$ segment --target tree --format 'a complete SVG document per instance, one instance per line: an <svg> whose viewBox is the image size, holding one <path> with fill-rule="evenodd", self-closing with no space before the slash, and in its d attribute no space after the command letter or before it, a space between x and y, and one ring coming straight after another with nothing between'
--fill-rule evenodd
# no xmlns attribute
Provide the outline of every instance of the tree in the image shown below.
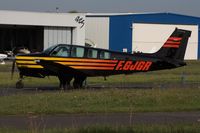
<svg viewBox="0 0 200 133"><path fill-rule="evenodd" d="M76 10L72 10L67 13L80 13Z"/></svg>

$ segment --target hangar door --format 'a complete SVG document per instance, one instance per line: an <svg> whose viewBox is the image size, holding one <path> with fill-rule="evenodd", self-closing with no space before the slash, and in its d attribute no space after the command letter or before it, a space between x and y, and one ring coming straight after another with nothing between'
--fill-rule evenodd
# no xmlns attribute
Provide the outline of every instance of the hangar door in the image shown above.
<svg viewBox="0 0 200 133"><path fill-rule="evenodd" d="M20 47L24 47L28 48L31 52L42 51L43 49L43 27L39 26L34 26L16 25L0 25L0 52L5 51L11 51L16 48Z"/></svg>
<svg viewBox="0 0 200 133"><path fill-rule="evenodd" d="M159 24L153 24L137 23L133 23L132 26L133 27L132 32L132 51L140 51L144 53L153 53L157 51L161 48L164 43L172 33L175 29L176 27L182 29L184 29L192 31L191 37L189 39L186 51L185 59L198 59L198 26L196 25L177 25Z"/></svg>
<svg viewBox="0 0 200 133"><path fill-rule="evenodd" d="M44 30L44 49L45 49L56 44L72 44L72 28L70 27L45 27Z"/></svg>

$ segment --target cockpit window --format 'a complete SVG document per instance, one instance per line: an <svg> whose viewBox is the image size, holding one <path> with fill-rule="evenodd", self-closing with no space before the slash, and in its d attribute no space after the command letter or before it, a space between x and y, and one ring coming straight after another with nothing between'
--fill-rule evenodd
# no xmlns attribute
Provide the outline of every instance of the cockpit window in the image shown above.
<svg viewBox="0 0 200 133"><path fill-rule="evenodd" d="M52 52L51 55L54 56L67 57L71 56L70 55L70 46L58 46L60 47L56 47Z"/></svg>
<svg viewBox="0 0 200 133"><path fill-rule="evenodd" d="M87 57L90 58L97 58L97 50L92 49L88 49Z"/></svg>
<svg viewBox="0 0 200 133"><path fill-rule="evenodd" d="M110 59L110 53L106 51L101 51L100 54L100 59Z"/></svg>
<svg viewBox="0 0 200 133"><path fill-rule="evenodd" d="M52 46L43 51L43 53L48 54L57 46L55 45Z"/></svg>
<svg viewBox="0 0 200 133"><path fill-rule="evenodd" d="M85 49L81 47L74 47L76 46L72 47L71 54L72 57L83 57L84 55L84 53Z"/></svg>

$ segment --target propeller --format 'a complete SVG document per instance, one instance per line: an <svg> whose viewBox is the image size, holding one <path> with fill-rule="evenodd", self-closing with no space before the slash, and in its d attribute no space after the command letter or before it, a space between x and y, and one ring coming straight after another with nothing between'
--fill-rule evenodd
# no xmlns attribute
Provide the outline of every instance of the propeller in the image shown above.
<svg viewBox="0 0 200 133"><path fill-rule="evenodd" d="M11 72L11 79L13 79L13 76L14 74L16 61L15 58L13 60Z"/></svg>

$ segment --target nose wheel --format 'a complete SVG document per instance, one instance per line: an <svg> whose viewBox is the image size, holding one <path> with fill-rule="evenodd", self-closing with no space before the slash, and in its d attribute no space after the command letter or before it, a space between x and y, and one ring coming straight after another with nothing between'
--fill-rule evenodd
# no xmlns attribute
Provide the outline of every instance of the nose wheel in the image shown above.
<svg viewBox="0 0 200 133"><path fill-rule="evenodd" d="M22 89L24 86L24 84L22 80L18 80L20 81L16 82L16 88L18 89Z"/></svg>

